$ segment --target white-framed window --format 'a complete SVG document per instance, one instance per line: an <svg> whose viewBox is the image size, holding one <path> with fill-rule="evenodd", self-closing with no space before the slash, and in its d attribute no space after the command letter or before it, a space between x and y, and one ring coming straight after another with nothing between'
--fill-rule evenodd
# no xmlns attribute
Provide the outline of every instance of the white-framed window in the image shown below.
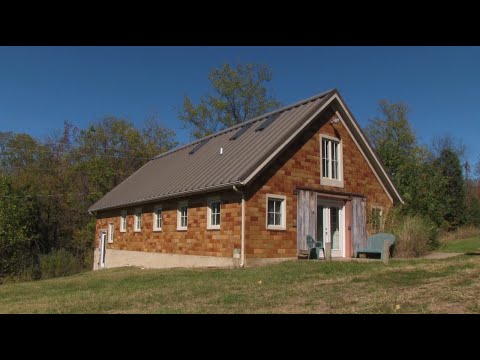
<svg viewBox="0 0 480 360"><path fill-rule="evenodd" d="M320 167L321 175L321 184L326 185L339 187L343 187L343 171L342 148L342 142L337 138L322 134L320 135L321 163Z"/></svg>
<svg viewBox="0 0 480 360"><path fill-rule="evenodd" d="M216 198L210 198L212 199L208 199L207 220L207 228L210 229L220 229L221 219L221 203L220 199Z"/></svg>
<svg viewBox="0 0 480 360"><path fill-rule="evenodd" d="M177 215L177 230L187 230L188 224L188 202L184 201L183 202L179 202L178 206Z"/></svg>
<svg viewBox="0 0 480 360"><path fill-rule="evenodd" d="M372 234L374 234L379 233L383 231L383 208L377 206L373 206L371 207L370 220L371 230Z"/></svg>
<svg viewBox="0 0 480 360"><path fill-rule="evenodd" d="M156 231L161 231L162 229L162 207L160 206L155 206L154 210L153 223L153 230Z"/></svg>
<svg viewBox="0 0 480 360"><path fill-rule="evenodd" d="M120 232L126 232L127 226L127 211L125 210L123 211L121 211L120 224Z"/></svg>
<svg viewBox="0 0 480 360"><path fill-rule="evenodd" d="M142 227L142 212L141 208L137 208L135 209L134 222L134 231L136 232L140 232Z"/></svg>
<svg viewBox="0 0 480 360"><path fill-rule="evenodd" d="M109 223L108 226L108 243L113 243L114 239L114 223Z"/></svg>
<svg viewBox="0 0 480 360"><path fill-rule="evenodd" d="M267 229L272 230L286 230L286 196L281 195L267 194L266 201L267 201L266 212L266 225Z"/></svg>

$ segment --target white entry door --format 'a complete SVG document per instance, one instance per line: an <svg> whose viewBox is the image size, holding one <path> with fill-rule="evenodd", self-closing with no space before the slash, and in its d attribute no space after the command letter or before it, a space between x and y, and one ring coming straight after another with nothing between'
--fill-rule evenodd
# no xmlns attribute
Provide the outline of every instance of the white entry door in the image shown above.
<svg viewBox="0 0 480 360"><path fill-rule="evenodd" d="M345 257L344 225L345 221L344 216L344 207L343 203L328 200L318 199L317 206L317 239L322 240L324 244L330 242L331 244L331 253L332 257Z"/></svg>
<svg viewBox="0 0 480 360"><path fill-rule="evenodd" d="M107 240L107 232L102 230L100 233L99 244L99 248L100 252L99 257L99 267L100 269L105 267L106 244Z"/></svg>

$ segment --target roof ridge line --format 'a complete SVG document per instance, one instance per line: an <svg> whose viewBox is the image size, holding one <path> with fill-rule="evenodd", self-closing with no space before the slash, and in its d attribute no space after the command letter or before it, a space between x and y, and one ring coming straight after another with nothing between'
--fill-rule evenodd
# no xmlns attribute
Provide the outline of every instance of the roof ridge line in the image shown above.
<svg viewBox="0 0 480 360"><path fill-rule="evenodd" d="M188 147L196 144L202 141L221 135L225 133L236 129L249 123L253 123L271 115L285 111L290 109L304 104L318 99L327 95L328 94L337 90L336 87L328 90L305 99L298 101L294 103L261 115L249 120L220 131L209 135L199 139L194 140L194 141L153 157L151 160L155 160L179 151Z"/></svg>

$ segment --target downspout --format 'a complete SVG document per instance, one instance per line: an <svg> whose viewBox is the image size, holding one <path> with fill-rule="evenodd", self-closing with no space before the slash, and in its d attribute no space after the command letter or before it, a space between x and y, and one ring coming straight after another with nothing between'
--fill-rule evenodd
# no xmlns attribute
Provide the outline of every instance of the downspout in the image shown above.
<svg viewBox="0 0 480 360"><path fill-rule="evenodd" d="M244 192L238 190L236 186L234 184L233 189L233 190L241 194L242 198L241 207L241 250L240 263L240 267L244 267L245 263L245 197Z"/></svg>

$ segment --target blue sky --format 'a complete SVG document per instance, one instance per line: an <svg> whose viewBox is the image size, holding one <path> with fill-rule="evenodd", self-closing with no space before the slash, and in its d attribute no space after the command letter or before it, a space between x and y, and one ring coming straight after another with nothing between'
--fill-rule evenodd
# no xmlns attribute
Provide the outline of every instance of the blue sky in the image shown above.
<svg viewBox="0 0 480 360"><path fill-rule="evenodd" d="M195 101L209 89L208 74L211 69L225 63L257 63L269 65L273 72L273 81L268 85L285 105L331 88L337 88L362 126L371 118L378 114L378 100L405 101L411 108L410 120L421 142L429 142L435 136L450 134L462 138L467 147L469 161L476 162L480 157L480 143L478 139L480 131L480 47L0 47L0 131L26 132L38 137L50 134L53 130L62 128L65 119L81 127L106 115L126 117L139 125L150 116L158 116L163 125L175 129L180 142L189 141L188 136L177 119L175 107L181 105L184 93Z"/></svg>

